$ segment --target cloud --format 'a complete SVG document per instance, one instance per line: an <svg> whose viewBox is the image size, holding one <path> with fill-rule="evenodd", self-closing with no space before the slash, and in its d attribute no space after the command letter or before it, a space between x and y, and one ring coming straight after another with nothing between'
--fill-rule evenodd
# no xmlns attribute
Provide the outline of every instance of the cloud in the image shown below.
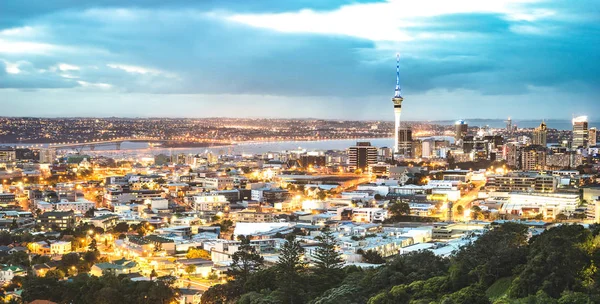
<svg viewBox="0 0 600 304"><path fill-rule="evenodd" d="M17 74L21 73L19 66L24 63L29 63L25 61L14 62L10 62L5 60L1 60L4 62L5 66L5 72L9 74Z"/></svg>
<svg viewBox="0 0 600 304"><path fill-rule="evenodd" d="M58 69L61 71L76 71L80 70L80 67L73 65L64 63L60 63L58 66Z"/></svg>
<svg viewBox="0 0 600 304"><path fill-rule="evenodd" d="M541 1L529 0L507 0L489 1L467 0L443 1L429 0L413 1L392 0L382 3L351 4L343 6L334 10L320 11L305 9L293 12L258 14L234 14L225 18L229 20L260 28L270 29L288 33L310 33L334 35L342 35L375 41L411 41L417 39L426 39L435 38L435 35L428 33L412 34L410 29L421 24L420 19L459 14L499 14L510 20L519 21L534 21L552 16L554 12L549 9L532 9L525 5Z"/></svg>
<svg viewBox="0 0 600 304"><path fill-rule="evenodd" d="M174 74L156 69L145 67L135 66L131 65L117 64L112 63L105 65L113 69L117 69L122 70L126 72L134 74L151 75L159 75L171 78L175 78L178 77Z"/></svg>
<svg viewBox="0 0 600 304"><path fill-rule="evenodd" d="M45 54L49 52L57 49L58 48L54 45L43 43L24 41L12 41L0 39L0 54L4 53L5 54Z"/></svg>
<svg viewBox="0 0 600 304"><path fill-rule="evenodd" d="M77 81L76 81L80 86L84 87L99 88L104 89L108 89L112 88L112 85L105 83L92 83L84 81L79 81L81 80Z"/></svg>
<svg viewBox="0 0 600 304"><path fill-rule="evenodd" d="M288 106L295 100L317 115L329 116L332 106L337 113L362 118L351 109L362 109L373 117L384 117L395 83L395 53L401 52L401 82L406 99L424 104L414 110L433 115L428 97L449 116L451 106L475 113L486 112L487 106L473 107L473 100L480 97L483 103L495 106L504 98L517 98L521 101L542 106L547 95L538 88L559 90L567 100L597 95L600 85L597 71L600 67L598 14L589 8L594 2L556 0L444 1L326 1L314 0L292 1L267 0L261 1L209 0L201 1L172 1L136 0L124 2L115 0L69 1L50 4L26 1L10 1L5 11L7 16L0 21L0 86L6 88L72 91L71 103L80 98L107 98L103 106L117 114L118 95L123 97L157 95L156 101L174 102L183 95L191 97L185 102L209 105L199 99L218 103L221 96L237 96L256 112L269 112L276 108L281 114L298 112L280 105L277 100ZM42 95L24 94L30 98L42 98ZM268 95L269 103L256 101ZM141 106L138 111L150 111ZM432 91L444 93L428 95Z"/></svg>

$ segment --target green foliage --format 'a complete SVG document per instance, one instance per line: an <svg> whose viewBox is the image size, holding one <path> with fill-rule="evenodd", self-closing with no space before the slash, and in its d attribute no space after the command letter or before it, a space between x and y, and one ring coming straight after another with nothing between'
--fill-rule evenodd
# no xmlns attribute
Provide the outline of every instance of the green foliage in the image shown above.
<svg viewBox="0 0 600 304"><path fill-rule="evenodd" d="M264 263L264 258L258 253L254 247L250 245L250 239L243 236L240 237L241 243L238 250L232 256L232 263L230 267L229 274L236 280L239 285L243 287L251 273L256 271L262 267Z"/></svg>
<svg viewBox="0 0 600 304"><path fill-rule="evenodd" d="M188 275L195 274L197 269L196 265L190 264L185 267L185 271Z"/></svg>
<svg viewBox="0 0 600 304"><path fill-rule="evenodd" d="M480 283L485 286L489 286L499 279L503 277L511 276L515 268L526 261L527 249L526 235L527 231L527 227L517 224L511 223L507 223L478 238L472 246L467 246L462 249L454 256L450 272L450 276L454 288L459 289L475 283Z"/></svg>
<svg viewBox="0 0 600 304"><path fill-rule="evenodd" d="M88 246L88 251L98 251L97 242L95 239L92 239Z"/></svg>
<svg viewBox="0 0 600 304"><path fill-rule="evenodd" d="M536 292L541 289L552 297L557 298L564 290L580 290L583 286L579 274L590 265L590 258L581 245L592 240L591 232L579 225L563 225L544 232L532 240L528 257L523 270L513 282L509 291L510 296L516 298L525 297Z"/></svg>
<svg viewBox="0 0 600 304"><path fill-rule="evenodd" d="M501 297L505 296L512 283L513 277L506 277L498 280L491 285L486 291L486 295L492 300L501 298Z"/></svg>
<svg viewBox="0 0 600 304"><path fill-rule="evenodd" d="M385 259L377 252L372 250L362 251L364 250L360 249L356 252L360 254L362 254L361 255L366 263L377 264L383 264L385 263Z"/></svg>
<svg viewBox="0 0 600 304"><path fill-rule="evenodd" d="M439 257L428 251L416 252L398 256L377 268L363 269L353 266L343 268L333 233L326 228L319 238L321 246L314 256L314 267L306 267L300 262L301 248L295 239L289 238L283 247L277 266L249 271L245 279L239 274L230 282L210 288L203 296L202 303L245 303L249 304L286 303L309 303L314 304L353 303L386 304L390 303L423 304L456 304L461 303L490 304L533 304L600 303L600 272L597 267L600 263L600 226L592 225L589 230L577 225L565 225L549 229L543 233L528 240L528 227L519 224L507 223L493 229L457 251L449 258Z"/></svg>
<svg viewBox="0 0 600 304"><path fill-rule="evenodd" d="M485 294L485 290L479 285L474 286L469 286L451 294L443 299L441 303L444 304L460 304L464 303L477 304L487 304L491 303Z"/></svg>
<svg viewBox="0 0 600 304"><path fill-rule="evenodd" d="M306 264L302 261L304 250L296 239L294 235L289 235L280 252L279 259L276 264L277 274L276 276L278 284L277 284L284 297L280 299L282 303L300 303L304 293L300 285L301 280L300 275L304 271Z"/></svg>
<svg viewBox="0 0 600 304"><path fill-rule="evenodd" d="M410 208L408 203L402 201L398 202L394 201L395 202L390 202L388 209L392 216L392 218L397 218L404 215L410 215Z"/></svg>
<svg viewBox="0 0 600 304"><path fill-rule="evenodd" d="M126 233L128 232L130 227L129 226L126 222L118 222L115 227L113 227L112 231L116 233Z"/></svg>
<svg viewBox="0 0 600 304"><path fill-rule="evenodd" d="M315 251L314 262L317 269L318 270L324 273L326 273L337 270L341 268L343 264L343 260L341 257L341 253L336 250L337 245L337 240L333 234L333 232L327 227L325 227L320 235L315 238L319 243L318 247Z"/></svg>
<svg viewBox="0 0 600 304"><path fill-rule="evenodd" d="M177 291L173 286L174 280L162 280L134 282L128 279L122 279L110 274L106 274L101 277L89 276L84 273L75 277L71 280L60 281L55 278L47 277L42 278L34 277L29 277L24 281L23 286L24 290L22 295L25 302L41 299L49 300L59 303L103 304L114 303L170 303L175 300Z"/></svg>

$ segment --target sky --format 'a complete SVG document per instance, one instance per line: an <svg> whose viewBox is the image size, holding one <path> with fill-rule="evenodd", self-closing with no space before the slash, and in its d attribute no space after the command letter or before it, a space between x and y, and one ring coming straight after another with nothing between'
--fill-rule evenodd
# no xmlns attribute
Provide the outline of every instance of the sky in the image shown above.
<svg viewBox="0 0 600 304"><path fill-rule="evenodd" d="M600 112L600 5L597 0L418 0L329 1L317 0L206 0L200 1L164 0L3 0L0 6L0 116L181 117L261 117L393 120L392 101L396 78L396 54L400 54L400 81L404 98L402 120L440 120L466 118L569 119L575 115L589 115L591 120L600 120L595 114Z"/></svg>

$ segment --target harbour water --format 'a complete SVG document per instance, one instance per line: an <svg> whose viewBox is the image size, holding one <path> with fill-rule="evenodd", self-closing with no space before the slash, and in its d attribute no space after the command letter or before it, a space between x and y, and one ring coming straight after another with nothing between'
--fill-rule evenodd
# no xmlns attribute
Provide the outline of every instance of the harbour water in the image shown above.
<svg viewBox="0 0 600 304"><path fill-rule="evenodd" d="M210 152L217 154L258 154L270 152L275 152L295 150L317 151L332 150L344 150L353 145L358 141L369 141L373 146L380 147L390 147L394 144L392 138L371 138L369 139L353 139L331 140L309 141L293 141L271 142L250 142L224 146L203 147L191 148L164 148L159 146L151 147L148 143L142 142L123 142L120 150L116 150L114 146L97 147L94 151L83 150L82 153L99 156L99 155L116 158L128 158L151 157L160 154L170 155L179 154L200 154Z"/></svg>

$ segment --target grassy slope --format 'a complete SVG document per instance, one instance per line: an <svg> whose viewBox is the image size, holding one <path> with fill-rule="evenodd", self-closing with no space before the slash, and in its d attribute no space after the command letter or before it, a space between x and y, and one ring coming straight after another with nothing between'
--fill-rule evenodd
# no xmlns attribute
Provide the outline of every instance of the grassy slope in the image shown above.
<svg viewBox="0 0 600 304"><path fill-rule="evenodd" d="M494 300L503 297L506 293L511 284L511 283L514 278L512 277L506 277L498 280L493 284L486 290L486 294L490 300Z"/></svg>

